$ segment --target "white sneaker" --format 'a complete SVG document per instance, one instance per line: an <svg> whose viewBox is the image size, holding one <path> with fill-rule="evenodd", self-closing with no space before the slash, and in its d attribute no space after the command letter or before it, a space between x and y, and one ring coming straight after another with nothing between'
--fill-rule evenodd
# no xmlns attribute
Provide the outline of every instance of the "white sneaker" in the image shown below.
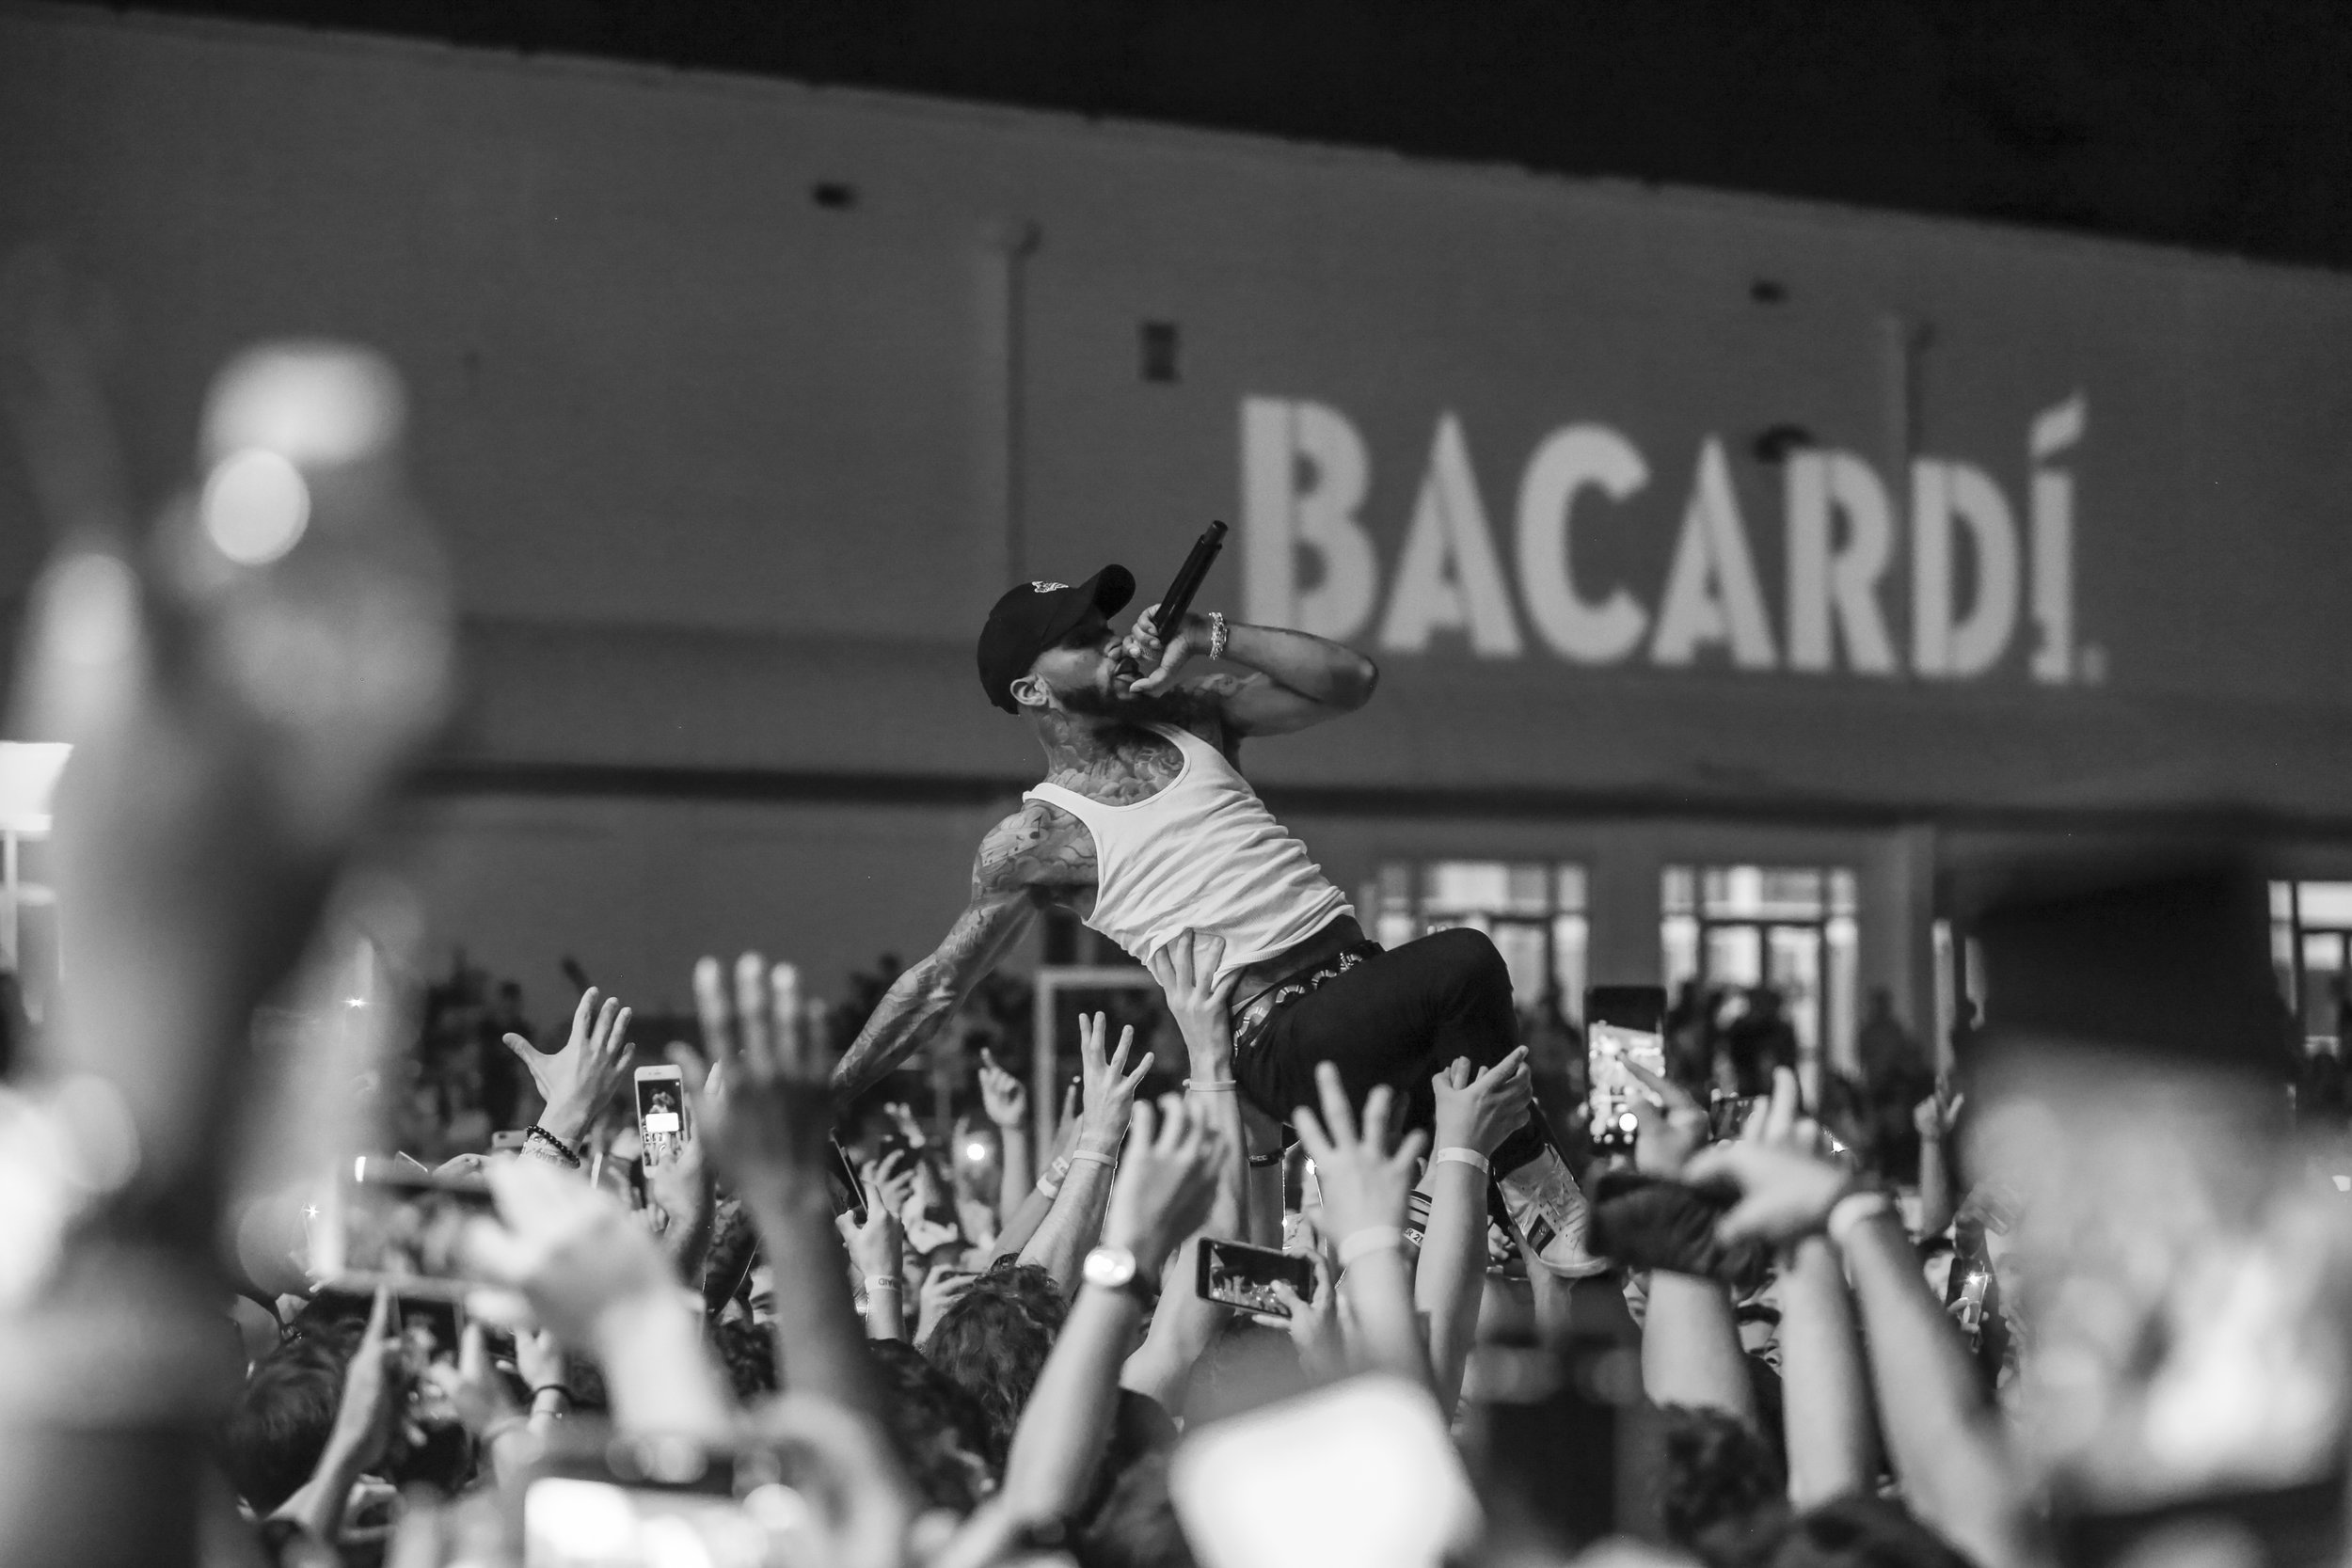
<svg viewBox="0 0 2352 1568"><path fill-rule="evenodd" d="M1596 1256L1588 1248L1588 1212L1586 1202L1558 1150L1548 1145L1536 1158L1498 1178L1507 1213L1539 1261L1554 1275L1571 1278L1596 1275L1611 1267L1607 1259Z"/></svg>

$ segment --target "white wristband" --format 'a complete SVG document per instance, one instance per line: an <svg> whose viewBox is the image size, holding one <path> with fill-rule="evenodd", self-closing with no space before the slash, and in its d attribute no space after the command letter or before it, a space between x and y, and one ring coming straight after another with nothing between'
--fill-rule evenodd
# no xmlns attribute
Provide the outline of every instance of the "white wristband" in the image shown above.
<svg viewBox="0 0 2352 1568"><path fill-rule="evenodd" d="M1871 1189L1850 1193L1834 1204L1825 1220L1824 1229L1830 1241L1843 1251L1854 1227L1869 1219L1892 1212L1892 1202L1883 1191Z"/></svg>
<svg viewBox="0 0 2352 1568"><path fill-rule="evenodd" d="M897 1276L878 1275L869 1275L864 1281L865 1288L869 1293L876 1291L903 1292L903 1280Z"/></svg>
<svg viewBox="0 0 2352 1568"><path fill-rule="evenodd" d="M1109 1154L1081 1148L1073 1150L1067 1158L1073 1163L1082 1162L1097 1164L1108 1168L1116 1164L1113 1157Z"/></svg>
<svg viewBox="0 0 2352 1568"><path fill-rule="evenodd" d="M1406 1243L1403 1228L1393 1226L1375 1226L1362 1228L1351 1233L1342 1241L1338 1251L1343 1271L1365 1258L1381 1252L1401 1251Z"/></svg>
<svg viewBox="0 0 2352 1568"><path fill-rule="evenodd" d="M1218 1081L1188 1080L1185 1085L1187 1092L1201 1093L1232 1092L1237 1091L1237 1083L1230 1079Z"/></svg>
<svg viewBox="0 0 2352 1568"><path fill-rule="evenodd" d="M1470 1148L1461 1146L1452 1146L1438 1149L1432 1157L1432 1165L1447 1163L1457 1163L1473 1166L1483 1174L1492 1176L1492 1165L1488 1157Z"/></svg>

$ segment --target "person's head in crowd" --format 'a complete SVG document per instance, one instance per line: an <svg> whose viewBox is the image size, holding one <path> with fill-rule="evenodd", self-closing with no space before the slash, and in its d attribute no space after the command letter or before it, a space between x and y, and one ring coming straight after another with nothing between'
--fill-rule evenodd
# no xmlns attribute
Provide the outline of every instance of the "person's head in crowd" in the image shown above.
<svg viewBox="0 0 2352 1568"><path fill-rule="evenodd" d="M1749 1423L1720 1410L1668 1405L1659 1414L1663 1427L1658 1497L1659 1523L1668 1540L1712 1564L1739 1564L1752 1558L1758 1544L1778 1530L1785 1516L1787 1486L1784 1467L1773 1447Z"/></svg>
<svg viewBox="0 0 2352 1568"><path fill-rule="evenodd" d="M991 1443L988 1417L977 1399L917 1351L900 1340L875 1340L868 1344L883 1390L883 1411L890 1436L911 1481L927 1505L967 1514L994 1491L1000 1473L986 1458Z"/></svg>
<svg viewBox="0 0 2352 1568"><path fill-rule="evenodd" d="M296 1333L254 1366L221 1428L222 1463L238 1493L257 1514L268 1514L309 1481L326 1444L340 1404L349 1347L326 1336Z"/></svg>
<svg viewBox="0 0 2352 1568"><path fill-rule="evenodd" d="M1039 1265L996 1266L977 1278L943 1314L923 1346L925 1356L977 1400L989 1422L987 1459L993 1469L1002 1469L1020 1416L1066 1316L1067 1305L1049 1272Z"/></svg>
<svg viewBox="0 0 2352 1568"><path fill-rule="evenodd" d="M1195 1560L1176 1514L1169 1488L1169 1449L1148 1452L1118 1472L1102 1501L1073 1543L1080 1568L1195 1568Z"/></svg>
<svg viewBox="0 0 2352 1568"><path fill-rule="evenodd" d="M766 1325L739 1317L714 1323L710 1328L713 1346L723 1364L738 1400L747 1403L778 1390L773 1338Z"/></svg>

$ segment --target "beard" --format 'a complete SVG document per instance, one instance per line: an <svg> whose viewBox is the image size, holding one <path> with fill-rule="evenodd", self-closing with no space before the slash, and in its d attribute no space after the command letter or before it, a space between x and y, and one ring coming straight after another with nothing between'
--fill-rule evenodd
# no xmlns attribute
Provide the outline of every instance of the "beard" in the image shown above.
<svg viewBox="0 0 2352 1568"><path fill-rule="evenodd" d="M1189 695L1180 689L1142 694L1120 694L1092 687L1060 688L1053 688L1064 707L1073 715L1130 724L1167 723L1181 724L1193 706Z"/></svg>

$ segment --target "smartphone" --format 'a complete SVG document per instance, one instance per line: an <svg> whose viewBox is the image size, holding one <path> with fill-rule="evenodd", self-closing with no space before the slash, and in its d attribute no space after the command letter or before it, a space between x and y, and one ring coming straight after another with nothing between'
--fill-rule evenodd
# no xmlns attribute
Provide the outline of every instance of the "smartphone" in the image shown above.
<svg viewBox="0 0 2352 1568"><path fill-rule="evenodd" d="M641 1159L647 1167L666 1164L675 1159L687 1136L684 1091L681 1070L675 1065L640 1067L634 1073L634 1087L641 1142Z"/></svg>
<svg viewBox="0 0 2352 1568"><path fill-rule="evenodd" d="M1586 991L1590 1134L1597 1151L1620 1153L1633 1148L1637 1125L1633 1111L1634 1096L1644 1092L1626 1067L1629 1062L1661 1077L1665 1070L1662 1022L1666 1005L1665 990L1656 986L1594 987Z"/></svg>
<svg viewBox="0 0 2352 1568"><path fill-rule="evenodd" d="M554 1452L534 1463L519 1490L524 1568L654 1568L685 1561L713 1568L764 1568L767 1563L802 1561L818 1509L793 1481L781 1456L762 1449L704 1446L682 1438L620 1439Z"/></svg>
<svg viewBox="0 0 2352 1568"><path fill-rule="evenodd" d="M1714 1142L1737 1138L1745 1127L1752 1114L1771 1097L1762 1095L1745 1096L1717 1091L1711 1099L1709 1108L1709 1136Z"/></svg>
<svg viewBox="0 0 2352 1568"><path fill-rule="evenodd" d="M856 1168L835 1136L828 1139L831 1157L828 1165L828 1180L836 1214L850 1218L855 1226L862 1227L867 1223L868 1213L862 1184Z"/></svg>
<svg viewBox="0 0 2352 1568"><path fill-rule="evenodd" d="M1431 1568L1470 1546L1480 1530L1480 1512L1470 1481L1438 1410L1425 1392L1392 1377L1375 1373L1198 1427L1175 1450L1169 1473L1169 1493L1186 1539L1202 1568L1292 1568L1311 1562L1348 1563L1353 1568ZM1311 1466L1296 1464L1302 1453L1315 1456Z"/></svg>
<svg viewBox="0 0 2352 1568"><path fill-rule="evenodd" d="M1208 1239L1198 1249L1197 1293L1200 1298L1265 1317L1287 1319L1289 1314L1273 1289L1277 1281L1287 1281L1302 1300L1312 1301L1314 1279L1310 1259L1233 1241Z"/></svg>
<svg viewBox="0 0 2352 1568"><path fill-rule="evenodd" d="M487 1183L479 1178L419 1173L378 1156L356 1158L347 1179L331 1189L321 1222L311 1227L309 1270L313 1280L341 1291L370 1295L379 1284L389 1283L402 1298L455 1298L479 1282L465 1274L458 1258L458 1239L469 1219L495 1214L495 1206Z"/></svg>

